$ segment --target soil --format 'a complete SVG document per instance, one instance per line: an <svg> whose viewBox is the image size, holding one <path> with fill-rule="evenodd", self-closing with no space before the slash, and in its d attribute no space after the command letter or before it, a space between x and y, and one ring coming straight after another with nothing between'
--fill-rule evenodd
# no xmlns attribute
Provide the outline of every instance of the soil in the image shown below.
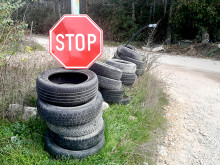
<svg viewBox="0 0 220 165"><path fill-rule="evenodd" d="M188 44L176 45L172 45L169 47L165 48L165 51L164 49L163 53L167 53L177 55L191 56L195 57L206 58L211 58L220 60L220 49L216 43L197 43L193 44Z"/></svg>

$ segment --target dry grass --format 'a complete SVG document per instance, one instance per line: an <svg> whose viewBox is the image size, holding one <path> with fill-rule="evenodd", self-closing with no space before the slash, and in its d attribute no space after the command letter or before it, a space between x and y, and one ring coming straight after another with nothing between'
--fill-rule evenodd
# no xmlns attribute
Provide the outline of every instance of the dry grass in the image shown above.
<svg viewBox="0 0 220 165"><path fill-rule="evenodd" d="M133 97L132 104L137 106L132 108L131 116L137 116L137 114L141 115L142 120L143 122L139 126L144 126L149 130L150 134L149 133L150 138L147 142L143 143L137 145L132 157L131 156L130 164L138 164L137 160L141 160L145 162L150 162L150 164L155 164L158 152L157 143L163 138L162 134L166 129L167 125L166 124L165 114L164 110L163 105L166 105L168 101L165 94L163 92L162 87L164 86L164 82L160 79L157 78L158 76L153 75L148 72L144 72L146 73L138 79L135 83L132 88L128 89L128 94L132 92ZM135 131L135 129L141 129L138 127L131 131Z"/></svg>
<svg viewBox="0 0 220 165"><path fill-rule="evenodd" d="M35 87L35 81L39 73L49 68L51 68L58 64L57 63L49 54L47 51L40 51L42 52L36 51L38 52L28 53L19 53L15 55L8 55L5 60L1 62L5 65L2 65L0 68L0 118L11 117L10 114L7 114L7 109L9 105L10 104L14 103L24 105L26 99L29 99L26 97L32 95L36 96Z"/></svg>
<svg viewBox="0 0 220 165"><path fill-rule="evenodd" d="M46 51L36 51L32 53L24 52L26 53L18 53L14 55L7 55L6 58L0 61L2 65L0 67L0 118L4 118L6 117L12 120L15 118L11 114L7 113L8 106L11 104L18 104L23 105L28 104L31 98L33 102L36 97L35 85L38 74L47 69L62 66ZM113 56L116 48L110 46L106 46L101 57L99 59L100 61L104 61L108 58Z"/></svg>

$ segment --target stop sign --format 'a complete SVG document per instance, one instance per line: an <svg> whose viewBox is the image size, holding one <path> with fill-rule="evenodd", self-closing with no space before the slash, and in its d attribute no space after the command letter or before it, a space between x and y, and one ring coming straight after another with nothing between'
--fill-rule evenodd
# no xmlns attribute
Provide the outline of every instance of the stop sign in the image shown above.
<svg viewBox="0 0 220 165"><path fill-rule="evenodd" d="M49 51L51 55L67 69L87 69L101 56L103 48L103 34L102 29L98 27L94 21L87 15L65 15L50 29L49 36L50 42L49 47Z"/></svg>

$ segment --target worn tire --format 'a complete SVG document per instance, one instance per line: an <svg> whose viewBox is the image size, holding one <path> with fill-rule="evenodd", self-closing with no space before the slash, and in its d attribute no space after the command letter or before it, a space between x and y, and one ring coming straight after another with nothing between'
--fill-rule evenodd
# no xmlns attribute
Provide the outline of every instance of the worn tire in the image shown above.
<svg viewBox="0 0 220 165"><path fill-rule="evenodd" d="M96 76L98 76L99 86L101 88L112 89L116 89L116 90L121 88L122 87L122 83L121 80L116 80L105 77L98 75Z"/></svg>
<svg viewBox="0 0 220 165"><path fill-rule="evenodd" d="M135 51L131 49L124 46L119 46L117 49L117 56L118 54L121 58L121 56L126 56L133 59L137 60L142 61L142 59L143 57Z"/></svg>
<svg viewBox="0 0 220 165"><path fill-rule="evenodd" d="M50 153L53 157L59 158L66 157L66 158L79 159L85 158L96 153L100 151L104 145L105 141L105 137L103 136L101 140L98 144L93 147L86 150L76 151L64 149L59 146L54 142L52 138L49 137L49 133L47 132L45 136L45 146L44 146L46 151Z"/></svg>
<svg viewBox="0 0 220 165"><path fill-rule="evenodd" d="M144 65L144 62L139 60L134 59L126 56L120 56L120 58L126 61L132 62L132 63L136 64L138 70L139 69L143 69Z"/></svg>
<svg viewBox="0 0 220 165"><path fill-rule="evenodd" d="M144 69L137 69L135 73L136 73L137 76L142 76L144 73Z"/></svg>
<svg viewBox="0 0 220 165"><path fill-rule="evenodd" d="M133 45L129 44L126 46L126 47L134 51L136 51L136 49ZM121 45L119 46L124 46L124 48L126 44L125 45Z"/></svg>
<svg viewBox="0 0 220 165"><path fill-rule="evenodd" d="M98 75L99 75L113 79L117 80L121 80L120 79L122 75L122 71L119 69L113 66L109 65L108 64L97 61L97 62L94 63L89 69L96 73Z"/></svg>
<svg viewBox="0 0 220 165"><path fill-rule="evenodd" d="M103 97L104 101L106 101L108 103L120 103L123 97L124 93L124 89L122 88L123 89L116 90L100 89L100 91Z"/></svg>
<svg viewBox="0 0 220 165"><path fill-rule="evenodd" d="M122 72L129 73L135 73L136 71L136 64L133 63L128 61L117 59L107 59L106 62L108 65L111 65L115 67L120 69Z"/></svg>
<svg viewBox="0 0 220 165"><path fill-rule="evenodd" d="M99 143L103 137L104 135L104 121L102 120L103 121L101 127L100 127L96 130L90 134L84 136L78 137L67 137L56 134L51 131L49 131L49 137L51 137L54 141L56 144L65 149L73 150L76 151L85 150L93 147Z"/></svg>
<svg viewBox="0 0 220 165"><path fill-rule="evenodd" d="M114 59L122 59L118 56L117 52L115 52L113 58Z"/></svg>
<svg viewBox="0 0 220 165"><path fill-rule="evenodd" d="M101 110L103 101L101 94L98 92L94 99L93 99L87 103L79 106L71 107L62 107L49 104L44 102L38 98L37 103L37 108L38 112L42 119L43 119L47 122L58 126L72 126L84 124L89 122L93 120L97 117Z"/></svg>
<svg viewBox="0 0 220 165"><path fill-rule="evenodd" d="M87 70L67 70L63 68L54 68L56 69L47 70L41 73L38 77L36 81L36 88L38 95L39 98L44 102L59 106L69 106L69 107L78 105L83 104L89 101L90 101L96 96L98 88L98 79L95 73L91 71Z"/></svg>
<svg viewBox="0 0 220 165"><path fill-rule="evenodd" d="M93 120L92 121L82 125L66 127L67 126L59 126L48 123L47 124L48 128L53 132L59 135L69 137L77 137L84 136L90 134L102 126L103 122L103 120L102 116L103 112L101 111L97 117Z"/></svg>
<svg viewBox="0 0 220 165"><path fill-rule="evenodd" d="M122 84L127 85L132 85L135 81L137 79L137 75L134 73L123 73L122 78L121 77Z"/></svg>
<svg viewBox="0 0 220 165"><path fill-rule="evenodd" d="M129 104L131 100L132 99L128 96L129 97L124 97L121 101L120 103L124 105Z"/></svg>

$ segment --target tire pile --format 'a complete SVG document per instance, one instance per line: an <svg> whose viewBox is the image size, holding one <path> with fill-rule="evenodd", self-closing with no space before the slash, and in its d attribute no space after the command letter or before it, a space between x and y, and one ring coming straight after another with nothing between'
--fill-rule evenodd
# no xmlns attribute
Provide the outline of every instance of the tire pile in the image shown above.
<svg viewBox="0 0 220 165"><path fill-rule="evenodd" d="M49 128L45 136L45 149L54 157L63 157L77 158L79 159L87 157L101 150L105 142L104 131L104 121L102 117L102 105L103 101L102 96L98 90L98 80L96 74L89 70L67 70L63 68L55 68L41 73L38 77L36 83L36 88L38 96L37 105L38 112L42 119L46 121Z"/></svg>
<svg viewBox="0 0 220 165"><path fill-rule="evenodd" d="M96 73L98 78L99 84L99 90L101 93L104 100L108 103L126 103L123 97L124 97L124 90L122 86L122 82L121 79L122 75L122 71L116 67L97 61L90 67L90 71L91 70Z"/></svg>
<svg viewBox="0 0 220 165"><path fill-rule="evenodd" d="M115 59L119 59L131 62L132 63L136 64L137 68L136 73L137 76L139 76L143 75L144 71L144 67L143 56L136 52L136 48L135 47L131 45L127 45L127 47L126 47L123 45L122 45L118 47L116 52L114 56ZM128 77L128 76L129 75L125 76Z"/></svg>
<svg viewBox="0 0 220 165"><path fill-rule="evenodd" d="M117 68L121 70L122 72L122 76L121 78L122 84L127 85L132 85L135 81L137 77L135 73L136 71L136 64L132 63L128 61L117 59L107 59L106 62L106 64L108 64Z"/></svg>

